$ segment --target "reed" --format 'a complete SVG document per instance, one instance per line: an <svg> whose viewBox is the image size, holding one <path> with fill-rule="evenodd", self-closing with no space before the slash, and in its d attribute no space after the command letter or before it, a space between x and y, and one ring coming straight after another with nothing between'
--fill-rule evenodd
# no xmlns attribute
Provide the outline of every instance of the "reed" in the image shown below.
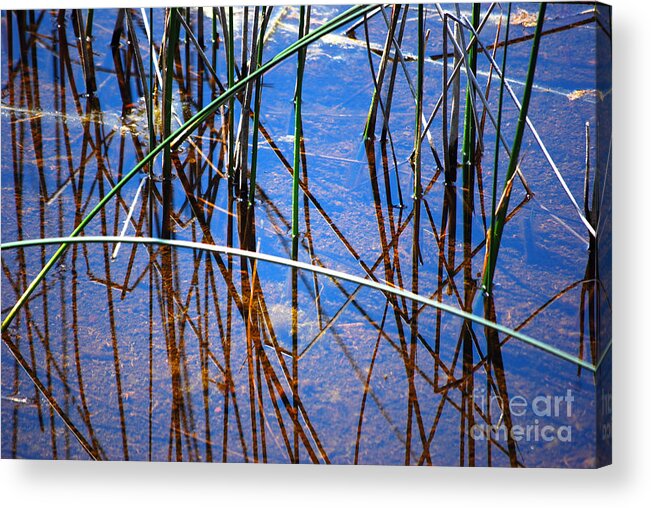
<svg viewBox="0 0 651 508"><path fill-rule="evenodd" d="M297 54L297 61L296 84L294 99L294 139L293 162L292 193L292 259L297 261L298 251L299 225L299 194L300 186L299 186L301 158L302 116L302 93L306 54L306 48L300 48ZM305 6L300 6L299 40L307 35L308 31L307 20L307 10Z"/></svg>
<svg viewBox="0 0 651 508"><path fill-rule="evenodd" d="M506 70L508 45L510 30L510 21L512 4L509 3L507 14L505 33L505 42L502 56L500 86L498 100L498 109L496 130L497 134L495 140L493 163L493 171L491 199L491 228L495 221L497 202L497 190L499 170L500 140L499 134L501 133L503 104L504 90L504 86L506 78ZM487 272L483 282L484 286L484 291L489 294L492 292L492 264L485 267Z"/></svg>
<svg viewBox="0 0 651 508"><path fill-rule="evenodd" d="M263 80L261 75L255 81L255 89L253 115L252 138L249 193L248 202L248 206L252 207L254 203L257 178L257 166L259 141L260 111L262 103L262 96ZM252 72L262 65L263 57L265 34L274 7L269 7L263 7L262 13L263 18L257 39L255 55L255 63Z"/></svg>
<svg viewBox="0 0 651 508"><path fill-rule="evenodd" d="M378 107L381 101L381 94L384 77L389 61L390 50L393 46L396 29L399 19L401 6L397 5L393 7L391 19L388 29L385 43L376 78L372 66L371 60L371 70L374 75L374 87L370 106L364 131L364 141L375 139L375 127ZM367 34L368 28L368 15L364 22L365 30L365 34ZM388 124L385 112L383 108L384 125Z"/></svg>
<svg viewBox="0 0 651 508"><path fill-rule="evenodd" d="M420 199L422 195L421 170L422 158L422 133L423 99L424 67L425 55L425 47L424 8L423 4L418 4L418 46L417 69L416 106L415 134L414 139L414 190L413 195L416 200Z"/></svg>
<svg viewBox="0 0 651 508"><path fill-rule="evenodd" d="M292 194L292 240L291 257L293 261L298 261L299 237L299 194L300 188L299 181L301 172L302 130L302 102L303 80L305 68L306 48L301 48L297 54L297 61L296 82L294 98L294 128ZM292 389L293 399L292 404L293 408L292 415L294 430L294 435L293 451L294 463L300 463L299 437L298 432L299 423L298 392L299 388L298 373L298 275L297 269L292 269L292 285L291 300L292 304L291 317L292 352ZM302 5L300 6L298 40L307 35L309 28L309 9Z"/></svg>
<svg viewBox="0 0 651 508"><path fill-rule="evenodd" d="M475 153L477 125L476 124L476 111L475 107L476 95L473 83L469 80L466 85L465 107L464 114L464 125L462 147L462 178L464 193L464 224L471 220L470 216L474 210L473 200L474 188ZM476 74L477 67L476 51L477 47L476 41L471 44L468 54L468 60L467 65L468 73ZM472 23L473 27L477 28L479 21L481 4L474 2L472 10Z"/></svg>
<svg viewBox="0 0 651 508"><path fill-rule="evenodd" d="M527 115L533 86L542 30L546 9L546 3L542 2L540 6L530 55L525 85L521 107L517 123L508 166L505 177L505 181L499 203L487 235L486 248L486 254L484 264L484 273L482 283L486 291L490 293L492 287L496 264L508 209L512 186L512 182L519 164L519 157L525 129L527 122Z"/></svg>
<svg viewBox="0 0 651 508"><path fill-rule="evenodd" d="M229 90L233 87L235 82L235 58L234 35L235 26L234 25L234 7L228 6L228 21L223 23L223 28L226 33L226 42L227 76ZM228 113L227 117L228 133L228 175L233 177L235 156L235 100L235 93L228 98Z"/></svg>
<svg viewBox="0 0 651 508"><path fill-rule="evenodd" d="M164 38L163 54L165 59L165 65L163 69L162 108L162 135L165 139L171 135L174 97L174 78L175 60L180 34L180 12L175 8L171 8L168 12L166 23ZM163 216L162 233L164 238L170 238L171 232L172 191L171 185L172 175L172 149L170 144L166 144L163 151Z"/></svg>

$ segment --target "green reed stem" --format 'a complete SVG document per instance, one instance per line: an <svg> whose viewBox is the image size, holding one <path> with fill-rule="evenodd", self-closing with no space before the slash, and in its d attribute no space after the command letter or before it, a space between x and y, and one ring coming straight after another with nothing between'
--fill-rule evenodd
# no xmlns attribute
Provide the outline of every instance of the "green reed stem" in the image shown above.
<svg viewBox="0 0 651 508"><path fill-rule="evenodd" d="M217 26L217 15L216 8L213 8L213 11L211 27L211 38L212 60L212 65L214 69L216 67L217 59L217 43L218 39ZM213 91L214 93L214 86Z"/></svg>
<svg viewBox="0 0 651 508"><path fill-rule="evenodd" d="M506 77L507 53L509 41L510 25L510 20L512 3L509 3L507 16L504 48L502 58L500 87L498 101L498 107L496 133L494 153L492 191L491 220L491 225L495 223L495 219L497 203L497 182L499 170L499 160L502 113L503 107L504 85ZM484 281L488 283L484 288L486 292L490 294L492 290L492 266L486 266L487 273Z"/></svg>
<svg viewBox="0 0 651 508"><path fill-rule="evenodd" d="M235 59L234 36L234 9L231 5L228 10L227 48L227 77L229 90L235 84ZM234 163L234 149L235 145L234 122L235 118L234 114L235 100L234 94L229 98L228 115L228 174L232 175Z"/></svg>
<svg viewBox="0 0 651 508"><path fill-rule="evenodd" d="M466 88L466 92L464 118L464 128L462 150L462 176L463 188L468 190L468 194L472 192L471 186L472 172L474 164L476 132L475 115L473 110L475 103L475 95L473 86L469 78ZM468 54L468 66L472 74L476 75L476 56L477 44L475 39L470 48ZM479 23L481 3L473 3L472 24L476 30ZM463 206L465 211L472 211L471 200Z"/></svg>
<svg viewBox="0 0 651 508"><path fill-rule="evenodd" d="M165 67L163 70L163 88L162 92L163 100L162 108L163 132L164 139L170 135L172 122L173 84L175 57L177 47L180 34L180 22L179 18L180 14L176 12L176 8L171 8L168 14L164 52L165 56ZM171 179L171 149L169 144L164 147L163 164L163 178L167 180Z"/></svg>
<svg viewBox="0 0 651 508"><path fill-rule="evenodd" d="M140 46L134 24L132 15L130 9L125 9L125 16L127 27L128 37L131 43L141 86L145 100L148 128L152 122L152 112L150 103L147 96L148 85L143 61Z"/></svg>
<svg viewBox="0 0 651 508"><path fill-rule="evenodd" d="M370 141L375 139L375 129L378 106L381 107L383 115L383 134L387 129L388 113L381 105L381 91L385 74L390 58L389 58L395 37L395 33L400 16L401 5L395 5L392 10L391 21L386 23L388 28L385 45L382 54L377 73L377 79L374 78L375 85L373 91L371 102L367 116L363 137L364 141ZM368 18L364 20L365 33L367 36L367 48L368 46ZM369 63L371 67L371 73L373 74L373 66L369 49ZM387 93L387 102L390 102L390 93Z"/></svg>
<svg viewBox="0 0 651 508"><path fill-rule="evenodd" d="M163 53L165 60L165 66L163 70L162 109L162 127L163 137L168 137L172 129L172 113L175 58L180 35L180 19L181 15L176 8L170 8L168 12ZM163 155L162 214L162 236L169 239L171 235L172 191L172 149L168 143L164 149Z"/></svg>
<svg viewBox="0 0 651 508"><path fill-rule="evenodd" d="M417 73L416 108L415 130L414 151L414 199L419 199L422 195L421 172L421 151L422 139L421 132L423 105L423 93L424 71L425 49L424 12L424 8L423 4L418 4L418 50Z"/></svg>
<svg viewBox="0 0 651 508"><path fill-rule="evenodd" d="M151 116L148 123L149 139L149 148L150 152L154 148L155 138L155 119L154 96L155 84L154 71L154 52L155 48L153 40L153 8L149 8L149 28L150 32L149 43L149 96L147 99ZM152 165L149 169L150 174L153 174L154 169Z"/></svg>
<svg viewBox="0 0 651 508"><path fill-rule="evenodd" d="M510 182L517 169L518 163L526 122L536 68L542 30L546 9L546 3L542 2L540 6L529 62L522 103L517 124L504 186L499 207L496 211L495 218L492 222L488 234L486 250L487 254L484 272L483 285L486 292L492 287L496 263L507 214L511 187Z"/></svg>
<svg viewBox="0 0 651 508"><path fill-rule="evenodd" d="M85 30L85 35L88 39L92 37L93 30L94 10L94 9L88 9L88 11Z"/></svg>
<svg viewBox="0 0 651 508"><path fill-rule="evenodd" d="M299 177L301 170L302 126L302 92L306 53L306 48L301 48L298 53L295 100L294 151L292 193L292 252L291 256L293 261L298 261L299 233ZM299 438L297 430L299 425L298 418L298 392L299 388L298 379L299 374L298 355L298 274L297 269L292 269L292 321L291 325L292 337L292 375L291 382L293 397L293 413L292 418L294 426L294 462L299 464L300 460ZM307 34L309 21L306 6L300 5L299 40Z"/></svg>
<svg viewBox="0 0 651 508"><path fill-rule="evenodd" d="M293 164L292 205L292 259L297 261L298 251L299 221L299 181L301 158L302 116L301 110L302 104L302 91L306 52L305 48L298 50L298 58L295 97L294 153ZM307 34L306 19L306 7L301 4L300 9L299 34L299 39Z"/></svg>
<svg viewBox="0 0 651 508"><path fill-rule="evenodd" d="M256 79L255 86L254 106L253 115L253 127L250 184L249 192L248 207L253 206L255 195L257 172L260 114L262 91L262 77L260 76ZM273 7L263 7L263 18L257 43L256 60L255 70L262 65L265 32L270 18Z"/></svg>

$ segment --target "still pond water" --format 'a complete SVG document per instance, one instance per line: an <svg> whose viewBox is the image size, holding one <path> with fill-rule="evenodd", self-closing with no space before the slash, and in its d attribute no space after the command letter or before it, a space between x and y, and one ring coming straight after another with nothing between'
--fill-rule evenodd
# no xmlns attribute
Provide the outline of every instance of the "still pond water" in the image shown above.
<svg viewBox="0 0 651 508"><path fill-rule="evenodd" d="M113 242L71 244L2 336L2 457L77 459L591 467L596 455L596 380L590 370L480 325L396 295L336 278L244 257L200 250ZM291 259L295 247L298 261L355 275L424 296L496 321L590 364L598 362L609 325L609 139L602 135L596 118L609 112L610 13L588 4L548 4L528 115L569 189L566 193L530 130L526 131L500 251L490 298L482 290L486 233L491 221L495 129L476 94L474 119L479 124L472 189L445 177L444 128L450 134L455 98L451 84L423 140L421 162L422 199L414 199L415 90L418 70L418 7L387 8L340 28L307 48L302 88L298 241L292 242L292 174L294 169L296 57L292 56L251 87L218 110L172 153L172 179L165 179L161 157L127 183L86 227L83 235L161 237L245 249ZM148 115L149 87L160 71L149 56L160 54L166 20L164 10L3 11L2 15L2 242L66 236L161 137L160 92ZM227 11L183 10L172 88L173 129L210 102L229 81L224 26L233 26L235 81L249 71L257 12L235 8L231 23ZM423 116L429 119L455 66L452 36L444 43L441 12L470 20L472 5L425 6L426 43L423 70ZM485 53L501 64L506 25L506 8L482 3L476 77L492 112L496 113L500 81ZM51 245L2 250L2 319L58 246ZM522 99L538 4L521 4L512 10L506 74L514 93ZM299 35L300 9L276 7L270 14L265 37L263 62L294 42ZM512 143L519 110L505 90L502 123L507 144ZM308 23L311 32L347 8L313 5ZM255 188L250 192L254 129L249 108L260 94ZM374 139L364 143L364 131L375 88L382 81ZM463 136L467 71L462 65L460 75L459 144ZM397 24L388 59L382 64L388 29L395 15ZM580 214L588 216L600 239L593 242ZM501 147L499 190L509 158ZM466 46L473 34L464 26L458 38ZM592 168L586 181L586 140ZM452 33L458 23L447 17Z"/></svg>

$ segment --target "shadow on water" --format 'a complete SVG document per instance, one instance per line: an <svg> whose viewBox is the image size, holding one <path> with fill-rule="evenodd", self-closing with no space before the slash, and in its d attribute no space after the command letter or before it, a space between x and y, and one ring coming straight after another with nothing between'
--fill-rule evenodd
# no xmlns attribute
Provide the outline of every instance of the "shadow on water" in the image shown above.
<svg viewBox="0 0 651 508"><path fill-rule="evenodd" d="M407 290L534 337L576 359L580 365L520 342L491 327L418 302L405 293L386 292L325 275L227 253L141 243L73 243L26 301L2 336L2 457L71 459L495 466L595 466L595 375L580 362L595 366L603 353L601 314L610 312L610 285L600 262L601 243L585 229L533 136L526 134L518 170L506 187L515 204L508 209L493 291L482 288L486 244L499 194L492 192L494 145L507 165L512 126L497 142L494 122L501 76L494 63L508 46L507 84L522 93L534 26L512 20L510 39L505 39L506 13L496 4L419 7L404 5L376 7L263 76L246 84L178 146L170 146L111 199L84 231L84 235L158 237L257 251L356 275L374 283ZM273 55L343 11L340 6L171 9L4 11L2 18L2 242L67 236L146 154L230 86L252 73ZM594 90L594 66L566 48L611 44L604 6L552 3L546 14L542 56L529 115L562 171L570 193L584 198L581 212L595 230L600 228L609 163L588 130L596 123L596 102L610 101L609 91ZM2 249L2 311L4 319L55 250L50 245ZM531 402L538 396L564 396L563 412L535 414ZM505 91L504 125L515 125L519 111ZM557 439L545 440L540 433L545 426L558 431ZM570 78L561 69L577 68Z"/></svg>

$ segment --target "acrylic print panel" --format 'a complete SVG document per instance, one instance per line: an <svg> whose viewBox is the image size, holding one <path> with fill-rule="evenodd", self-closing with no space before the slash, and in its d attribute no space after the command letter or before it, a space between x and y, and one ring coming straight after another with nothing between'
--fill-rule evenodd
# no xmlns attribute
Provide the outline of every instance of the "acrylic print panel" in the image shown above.
<svg viewBox="0 0 651 508"><path fill-rule="evenodd" d="M2 12L2 458L593 468L610 463L611 168L610 7L595 3L504 4L456 4L47 10Z"/></svg>

